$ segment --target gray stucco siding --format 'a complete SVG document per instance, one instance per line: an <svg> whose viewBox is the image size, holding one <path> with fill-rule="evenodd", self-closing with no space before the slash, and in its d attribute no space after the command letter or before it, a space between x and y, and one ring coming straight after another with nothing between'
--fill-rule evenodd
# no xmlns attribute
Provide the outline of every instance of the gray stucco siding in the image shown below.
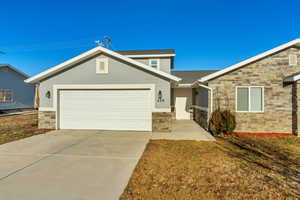
<svg viewBox="0 0 300 200"><path fill-rule="evenodd" d="M27 79L9 68L5 67L1 68L0 69L0 90L3 89L7 89L12 90L12 97L13 101L11 102L0 102L0 110L17 109L29 108L33 108L34 106L34 99L35 87L34 85L25 83L24 80Z"/></svg>
<svg viewBox="0 0 300 200"><path fill-rule="evenodd" d="M149 65L149 60L152 59L159 59L160 65L160 70L168 73L171 73L171 58L169 57L162 57L160 58L134 58L134 60L138 61L144 64Z"/></svg>
<svg viewBox="0 0 300 200"><path fill-rule="evenodd" d="M94 57L83 62L73 66L69 69L52 76L40 82L40 107L53 107L53 85L60 84L155 84L155 104L156 108L170 108L170 82L162 77L142 70L142 69L130 64L112 57L105 55L101 54ZM108 57L108 74L96 74L96 58ZM162 91L164 102L157 102L157 96L160 89ZM46 98L47 91L50 91L52 95L50 99Z"/></svg>

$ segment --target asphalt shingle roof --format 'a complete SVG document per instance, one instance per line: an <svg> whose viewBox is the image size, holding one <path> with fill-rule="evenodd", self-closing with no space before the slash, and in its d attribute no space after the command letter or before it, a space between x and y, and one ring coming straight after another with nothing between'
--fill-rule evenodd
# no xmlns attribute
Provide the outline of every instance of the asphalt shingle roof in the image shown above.
<svg viewBox="0 0 300 200"><path fill-rule="evenodd" d="M181 84L190 84L201 78L205 76L213 73L219 71L217 70L194 70L192 71L172 71L171 74L176 76L180 78L182 78Z"/></svg>
<svg viewBox="0 0 300 200"><path fill-rule="evenodd" d="M115 51L118 53L124 55L144 55L161 54L175 54L175 49L158 49L156 50L129 50Z"/></svg>

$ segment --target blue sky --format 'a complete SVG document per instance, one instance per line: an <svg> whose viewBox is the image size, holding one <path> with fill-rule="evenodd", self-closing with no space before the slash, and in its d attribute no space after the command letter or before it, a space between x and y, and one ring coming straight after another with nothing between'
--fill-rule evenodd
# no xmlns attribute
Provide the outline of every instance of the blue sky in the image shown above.
<svg viewBox="0 0 300 200"><path fill-rule="evenodd" d="M0 54L0 63L10 63L31 76L48 68L84 52L96 46L94 41L102 39L106 34L112 38L112 46L114 50L141 49L153 49L172 48L176 49L175 69L180 70L205 69L220 69L294 39L300 37L300 2L295 1L269 0L271 1L257 0L248 1L242 0L199 0L193 1L159 0L143 1L139 0L105 1L98 0L72 1L55 0L49 1L1 1L0 40L0 50L5 51L4 55Z"/></svg>

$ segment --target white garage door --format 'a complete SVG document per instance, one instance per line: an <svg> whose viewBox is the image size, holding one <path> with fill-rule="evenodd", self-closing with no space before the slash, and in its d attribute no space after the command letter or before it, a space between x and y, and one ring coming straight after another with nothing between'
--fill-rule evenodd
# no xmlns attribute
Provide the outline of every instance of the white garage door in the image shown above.
<svg viewBox="0 0 300 200"><path fill-rule="evenodd" d="M61 90L59 93L59 129L88 129L111 130L125 130L148 131L152 131L152 116L151 107L150 90Z"/></svg>

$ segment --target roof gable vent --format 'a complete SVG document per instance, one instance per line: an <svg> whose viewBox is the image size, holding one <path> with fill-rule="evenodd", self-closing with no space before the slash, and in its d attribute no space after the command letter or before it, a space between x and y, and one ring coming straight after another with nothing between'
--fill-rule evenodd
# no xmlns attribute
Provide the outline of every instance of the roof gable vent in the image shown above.
<svg viewBox="0 0 300 200"><path fill-rule="evenodd" d="M294 66L297 65L297 55L293 54L289 55L289 64L290 66Z"/></svg>

